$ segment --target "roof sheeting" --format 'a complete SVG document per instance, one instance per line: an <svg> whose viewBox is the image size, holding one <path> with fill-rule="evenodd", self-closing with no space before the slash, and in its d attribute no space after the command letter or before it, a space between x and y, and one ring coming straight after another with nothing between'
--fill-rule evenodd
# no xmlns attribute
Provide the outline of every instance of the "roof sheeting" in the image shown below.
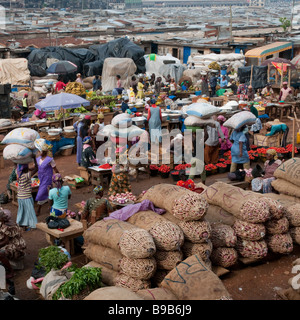
<svg viewBox="0 0 300 320"><path fill-rule="evenodd" d="M276 53L290 49L292 49L292 42L276 42L271 44L257 48L250 50L245 53L245 57L252 58L260 58Z"/></svg>

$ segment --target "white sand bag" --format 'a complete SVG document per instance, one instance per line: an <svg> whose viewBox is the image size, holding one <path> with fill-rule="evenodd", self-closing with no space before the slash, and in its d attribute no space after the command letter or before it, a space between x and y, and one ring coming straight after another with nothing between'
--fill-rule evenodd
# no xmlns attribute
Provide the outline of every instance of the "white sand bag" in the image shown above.
<svg viewBox="0 0 300 320"><path fill-rule="evenodd" d="M3 158L6 160L10 160L18 164L27 164L33 161L33 156L34 154L32 150L22 145L14 144L10 144L5 147L3 151Z"/></svg>
<svg viewBox="0 0 300 320"><path fill-rule="evenodd" d="M244 125L250 125L255 123L256 121L256 117L252 112L248 111L242 111L240 112L235 114L225 121L223 125L226 127L228 127L234 129L238 129L242 127Z"/></svg>
<svg viewBox="0 0 300 320"><path fill-rule="evenodd" d="M36 131L32 129L28 128L16 128L9 132L2 141L2 144L17 144L22 145L30 149L35 149L34 141L40 138L39 133Z"/></svg>
<svg viewBox="0 0 300 320"><path fill-rule="evenodd" d="M132 119L128 113L124 113L117 115L112 119L111 123L114 127L119 128L119 127L123 128L130 127L132 124Z"/></svg>
<svg viewBox="0 0 300 320"><path fill-rule="evenodd" d="M216 107L209 103L193 103L187 107L186 110L186 114L189 116L196 116L203 119L207 119L211 117L211 116L219 113L220 111L221 110L217 107Z"/></svg>

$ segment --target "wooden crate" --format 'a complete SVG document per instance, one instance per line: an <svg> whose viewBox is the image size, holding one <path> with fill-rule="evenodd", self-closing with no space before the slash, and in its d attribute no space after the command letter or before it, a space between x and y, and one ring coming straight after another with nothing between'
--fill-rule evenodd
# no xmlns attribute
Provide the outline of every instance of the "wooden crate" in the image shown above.
<svg viewBox="0 0 300 320"><path fill-rule="evenodd" d="M281 145L282 135L283 137L282 133L278 133L272 136L267 136L259 134L254 134L254 145L256 145L260 147L280 147Z"/></svg>

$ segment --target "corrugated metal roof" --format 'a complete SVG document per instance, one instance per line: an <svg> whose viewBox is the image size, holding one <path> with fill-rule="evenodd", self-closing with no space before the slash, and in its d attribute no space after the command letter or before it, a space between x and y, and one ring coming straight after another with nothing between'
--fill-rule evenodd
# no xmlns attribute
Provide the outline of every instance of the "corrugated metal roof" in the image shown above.
<svg viewBox="0 0 300 320"><path fill-rule="evenodd" d="M276 52L280 52L292 48L292 42L275 42L265 46L253 49L246 52L245 55L247 57L264 57L271 54Z"/></svg>

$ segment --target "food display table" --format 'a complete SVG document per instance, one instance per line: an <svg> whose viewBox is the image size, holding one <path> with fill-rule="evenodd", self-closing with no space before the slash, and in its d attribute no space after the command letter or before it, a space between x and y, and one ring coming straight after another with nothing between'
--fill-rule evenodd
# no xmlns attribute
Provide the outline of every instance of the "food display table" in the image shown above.
<svg viewBox="0 0 300 320"><path fill-rule="evenodd" d="M69 222L70 222L70 226L61 231L57 229L52 229L48 228L47 224L43 222L41 222L37 223L36 227L40 230L44 232L45 232L47 241L52 245L54 244L55 239L59 239L64 243L65 247L65 248L71 255L74 254L74 239L82 235L84 231L83 225L81 222L71 218L68 218Z"/></svg>
<svg viewBox="0 0 300 320"><path fill-rule="evenodd" d="M17 193L18 189L14 182L13 182L9 185L11 186L12 194L12 204L16 205L17 206L18 206ZM34 186L36 187L32 187L32 194L34 194L38 192L39 186Z"/></svg>
<svg viewBox="0 0 300 320"><path fill-rule="evenodd" d="M108 186L109 185L111 178L112 174L111 169L102 169L98 167L100 166L95 166L93 167L89 167L88 170L90 174L90 183L95 186L101 185L104 186L105 182Z"/></svg>

